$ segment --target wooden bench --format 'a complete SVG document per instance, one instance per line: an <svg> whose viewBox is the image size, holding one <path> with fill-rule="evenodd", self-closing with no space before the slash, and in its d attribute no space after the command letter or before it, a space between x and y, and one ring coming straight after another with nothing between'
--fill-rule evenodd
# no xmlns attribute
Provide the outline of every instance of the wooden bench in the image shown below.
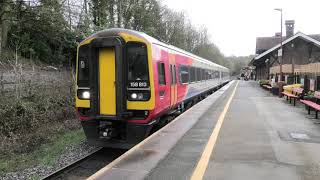
<svg viewBox="0 0 320 180"><path fill-rule="evenodd" d="M266 84L262 86L264 87L264 88L268 90L271 90L273 88L269 85Z"/></svg>
<svg viewBox="0 0 320 180"><path fill-rule="evenodd" d="M301 103L305 104L308 108L308 114L310 114L311 109L315 110L316 114L316 119L318 119L318 111L320 111L320 105L315 102L308 100L300 100ZM317 99L320 99L320 93L319 91L315 91L314 97Z"/></svg>
<svg viewBox="0 0 320 180"><path fill-rule="evenodd" d="M286 95L286 100L289 100L290 103L290 105L293 98L293 104L295 107L296 103L296 99L299 99L301 94L303 93L303 89L301 88L293 88L292 91L292 93L287 92L283 91L285 92L281 92L285 97Z"/></svg>

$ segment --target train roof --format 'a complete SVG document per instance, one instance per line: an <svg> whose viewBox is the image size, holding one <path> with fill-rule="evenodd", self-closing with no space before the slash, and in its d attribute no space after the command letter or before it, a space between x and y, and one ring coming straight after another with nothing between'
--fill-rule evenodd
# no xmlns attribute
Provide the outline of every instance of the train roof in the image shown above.
<svg viewBox="0 0 320 180"><path fill-rule="evenodd" d="M203 58L193 54L181 49L166 43L160 41L150 36L143 32L121 28L110 28L112 29L108 29L97 32L86 38L87 39L93 38L96 37L117 36L120 34L118 33L125 33L133 35L144 39L153 44L156 44L173 50L183 54L187 55L196 59L201 62L206 63L204 64L214 65L223 69L228 70L228 68L212 62Z"/></svg>

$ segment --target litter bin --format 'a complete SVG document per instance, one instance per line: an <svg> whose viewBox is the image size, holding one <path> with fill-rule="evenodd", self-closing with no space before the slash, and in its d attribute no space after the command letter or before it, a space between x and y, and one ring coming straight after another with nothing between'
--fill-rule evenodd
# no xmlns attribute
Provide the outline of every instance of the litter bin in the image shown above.
<svg viewBox="0 0 320 180"><path fill-rule="evenodd" d="M272 86L271 92L272 90L272 94L278 96L279 94L279 87L275 86L273 88Z"/></svg>

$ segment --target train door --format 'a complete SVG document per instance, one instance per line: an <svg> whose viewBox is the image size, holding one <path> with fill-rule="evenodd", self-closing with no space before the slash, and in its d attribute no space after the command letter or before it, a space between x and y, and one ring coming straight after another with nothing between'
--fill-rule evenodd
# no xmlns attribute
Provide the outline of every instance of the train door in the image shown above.
<svg viewBox="0 0 320 180"><path fill-rule="evenodd" d="M116 70L115 61L115 49L113 48L100 48L99 53L99 88L100 96L99 94L100 104L100 114L103 115L116 115L116 86L115 88L116 75L115 68Z"/></svg>
<svg viewBox="0 0 320 180"><path fill-rule="evenodd" d="M176 104L177 100L177 85L176 72L176 68L174 56L173 54L170 54L169 59L170 78L170 106L172 107Z"/></svg>

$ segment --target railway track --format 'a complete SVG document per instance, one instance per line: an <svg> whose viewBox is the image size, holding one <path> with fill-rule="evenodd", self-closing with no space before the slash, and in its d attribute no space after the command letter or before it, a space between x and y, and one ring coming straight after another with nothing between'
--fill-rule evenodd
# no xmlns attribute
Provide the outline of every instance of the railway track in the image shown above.
<svg viewBox="0 0 320 180"><path fill-rule="evenodd" d="M86 156L78 160L73 162L43 178L41 179L44 180L66 180L64 179L71 180L77 180L86 179L105 166L110 163L117 158L127 151L127 150L122 149L104 148L99 148L94 151ZM150 135L157 131L169 123L175 118L180 115L180 113L178 114L173 114L169 116L166 116L165 119L164 124L160 124L153 129Z"/></svg>
<svg viewBox="0 0 320 180"><path fill-rule="evenodd" d="M127 151L128 150L120 149L105 148L101 148L96 150L90 154L60 169L44 178L42 179L45 180L52 180L61 179L76 180L85 179L92 175L99 170L107 165ZM169 123L174 119L183 113L176 112L172 114L164 117L162 117L162 122L165 122L163 124L159 124L153 128L150 135L157 131ZM191 107L192 106L185 108L185 110Z"/></svg>
<svg viewBox="0 0 320 180"><path fill-rule="evenodd" d="M86 156L69 164L62 168L61 168L47 176L41 179L44 180L66 180L64 179L71 180L77 180L86 179L105 166L110 163L117 158L127 151L127 150L122 149L104 148L99 148L94 151ZM152 134L160 129L167 124L173 119L179 115L174 114L176 115L167 116L166 119L165 123L155 127L154 128L151 133Z"/></svg>
<svg viewBox="0 0 320 180"><path fill-rule="evenodd" d="M68 165L62 168L43 178L43 180L52 180L63 179L74 180L85 179L87 178L111 162L115 159L123 154L126 150L120 149L104 148L100 148L91 153L84 157L83 158L71 163Z"/></svg>

